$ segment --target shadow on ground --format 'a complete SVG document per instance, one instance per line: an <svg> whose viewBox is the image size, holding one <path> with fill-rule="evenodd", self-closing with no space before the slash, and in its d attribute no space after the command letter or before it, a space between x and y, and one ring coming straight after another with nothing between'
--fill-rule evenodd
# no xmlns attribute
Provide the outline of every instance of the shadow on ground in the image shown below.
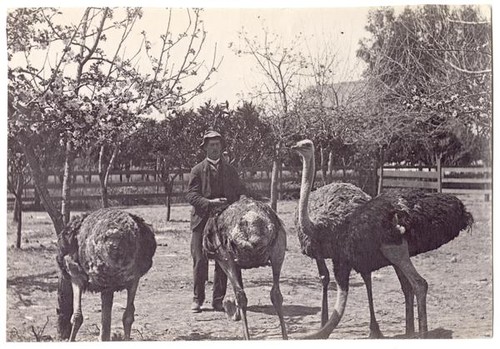
<svg viewBox="0 0 500 349"><path fill-rule="evenodd" d="M451 330L446 329L442 328L437 328L427 332L427 339L452 339L453 337L453 331ZM384 338L391 339L415 339L419 338L417 333L415 336L409 337L408 337L404 334L400 334L390 337L386 337Z"/></svg>
<svg viewBox="0 0 500 349"><path fill-rule="evenodd" d="M29 299L34 291L37 290L48 293L57 291L58 284L56 271L52 271L39 274L24 276L20 276L7 279L7 287L14 291L22 305L27 306L33 305L33 302Z"/></svg>
<svg viewBox="0 0 500 349"><path fill-rule="evenodd" d="M319 279L299 277L289 277L283 278L283 276L280 280L280 285L295 286L306 287L316 291L321 292L322 286ZM273 285L272 279L268 278L261 278L257 279L244 279L244 287L267 287L271 288ZM355 281L351 280L349 284L350 288L364 287L364 283L359 281ZM328 288L331 290L336 290L337 288L335 281L330 281Z"/></svg>
<svg viewBox="0 0 500 349"><path fill-rule="evenodd" d="M312 307L300 305L283 305L283 312L284 316L292 317L312 315L316 314L320 311L321 307ZM247 311L259 313L263 313L267 315L276 315L275 308L271 305L252 305L247 308Z"/></svg>
<svg viewBox="0 0 500 349"><path fill-rule="evenodd" d="M183 336L178 336L174 338L174 341L190 341L211 340L242 340L243 338L239 336L229 336L227 337L213 336L212 333L202 333L194 332L190 334Z"/></svg>
<svg viewBox="0 0 500 349"><path fill-rule="evenodd" d="M30 293L33 289L37 289L44 292L53 292L57 290L57 271L44 272L45 273L22 276L7 279L7 286L15 288L21 288L23 294L25 295Z"/></svg>

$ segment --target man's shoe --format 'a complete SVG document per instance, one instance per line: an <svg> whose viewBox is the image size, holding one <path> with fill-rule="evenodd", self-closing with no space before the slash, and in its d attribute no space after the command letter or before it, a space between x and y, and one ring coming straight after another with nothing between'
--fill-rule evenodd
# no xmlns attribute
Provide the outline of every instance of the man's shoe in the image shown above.
<svg viewBox="0 0 500 349"><path fill-rule="evenodd" d="M198 302L195 301L192 303L191 310L194 314L195 313L200 313L202 311L201 306Z"/></svg>
<svg viewBox="0 0 500 349"><path fill-rule="evenodd" d="M212 305L214 311L220 312L224 312L225 310L223 306L222 301L216 301L218 302L213 302Z"/></svg>

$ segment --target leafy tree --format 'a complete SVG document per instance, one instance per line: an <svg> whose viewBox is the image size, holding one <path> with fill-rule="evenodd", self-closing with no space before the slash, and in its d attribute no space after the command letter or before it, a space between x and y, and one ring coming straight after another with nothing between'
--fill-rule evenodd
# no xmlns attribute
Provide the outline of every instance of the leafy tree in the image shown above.
<svg viewBox="0 0 500 349"><path fill-rule="evenodd" d="M230 161L236 168L250 167L265 163L271 159L273 154L273 136L271 126L262 119L258 109L250 102L244 102L234 110L230 111L229 127L226 130L225 135Z"/></svg>
<svg viewBox="0 0 500 349"><path fill-rule="evenodd" d="M443 156L456 156L458 151L452 149L461 143L462 154L469 154L470 161L479 153L477 148L488 144L491 136L491 21L483 15L479 8L474 6L428 6L407 7L397 16L392 8L378 9L370 13L366 30L372 34L371 38L361 41L358 56L369 64L365 75L373 85L379 87L381 97L376 103L386 105L385 111L396 116L387 124L386 129L394 129L392 125L403 126L395 133L386 135L386 139L398 139L397 147L411 148L412 143L421 143L411 151L421 149L430 153L433 162L440 161ZM490 156L487 147L482 149L482 158L488 162ZM443 151L443 137L447 138L450 149ZM486 141L472 140L475 136ZM447 163L453 160L443 159Z"/></svg>
<svg viewBox="0 0 500 349"><path fill-rule="evenodd" d="M86 8L79 22L67 25L61 23L65 13L57 9L36 8L10 10L7 21L7 33L9 65L9 131L19 142L33 171L34 182L58 233L69 216L69 199L71 171L74 159L82 150L92 146L100 147L102 189L105 195L106 180L122 141L133 131L137 116L150 113L154 109L164 113L186 102L203 92L205 83L218 67L217 54L208 66L198 58L207 34L203 27L200 10L186 10L187 23L186 30L177 35L171 31L174 10L166 10L166 31L160 38L161 45L157 51L146 32L142 33L143 41L136 52L126 51L127 43L132 39L135 25L142 17L142 9ZM44 170L36 157L32 137L48 129L59 131L59 139L65 150L65 173L63 187L63 214L57 211L44 184ZM177 66L172 60L174 49L184 53ZM137 63L146 54L151 65L138 68ZM104 44L109 36L115 38L113 50ZM106 149L112 149L111 155L104 161ZM45 57L42 61L33 57Z"/></svg>

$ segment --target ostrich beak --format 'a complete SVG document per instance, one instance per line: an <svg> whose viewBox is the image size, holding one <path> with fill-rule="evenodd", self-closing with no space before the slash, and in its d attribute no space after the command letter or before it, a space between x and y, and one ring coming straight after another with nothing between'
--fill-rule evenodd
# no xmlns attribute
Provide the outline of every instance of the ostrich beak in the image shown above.
<svg viewBox="0 0 500 349"><path fill-rule="evenodd" d="M290 149L295 150L296 150L300 147L298 145L294 145L290 147Z"/></svg>

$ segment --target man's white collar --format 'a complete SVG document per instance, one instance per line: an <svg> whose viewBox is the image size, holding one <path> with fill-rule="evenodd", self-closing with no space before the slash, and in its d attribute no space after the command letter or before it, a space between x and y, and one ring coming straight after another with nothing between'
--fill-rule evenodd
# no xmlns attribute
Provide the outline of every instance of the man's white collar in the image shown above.
<svg viewBox="0 0 500 349"><path fill-rule="evenodd" d="M220 159L220 158L216 160L211 159L207 157L207 160L214 165L217 165L219 163Z"/></svg>

